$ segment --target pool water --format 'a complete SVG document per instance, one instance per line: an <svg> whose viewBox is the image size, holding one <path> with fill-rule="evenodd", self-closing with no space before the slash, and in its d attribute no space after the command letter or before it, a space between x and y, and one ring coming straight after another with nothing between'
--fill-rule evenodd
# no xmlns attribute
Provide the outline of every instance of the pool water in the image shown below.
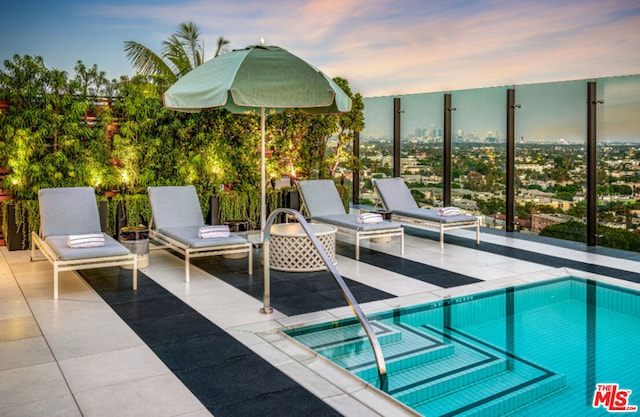
<svg viewBox="0 0 640 417"><path fill-rule="evenodd" d="M575 277L557 279L498 290L375 314L368 317L380 342L387 366L388 394L426 416L603 416L622 411L632 415L640 414L634 407L640 405L640 292ZM285 333L375 386L379 386L377 366L366 336L355 319L340 321L289 330ZM598 384L602 386L598 395L594 396Z"/></svg>

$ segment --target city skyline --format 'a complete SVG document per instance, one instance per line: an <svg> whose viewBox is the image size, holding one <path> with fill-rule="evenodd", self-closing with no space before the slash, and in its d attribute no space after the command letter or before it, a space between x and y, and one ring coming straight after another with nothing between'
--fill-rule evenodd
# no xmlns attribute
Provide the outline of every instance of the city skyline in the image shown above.
<svg viewBox="0 0 640 417"><path fill-rule="evenodd" d="M72 0L49 1L28 0L4 2L3 23L0 27L0 60L11 59L15 54L42 56L47 66L64 70L71 74L78 59L88 66L96 64L111 78L134 74L124 52L123 41L136 40L160 54L163 41L176 31L181 22L192 21L201 27L207 60L212 58L218 37L223 36L231 41L229 49L242 48L264 38L267 44L278 45L309 61L331 76L348 79L353 91L367 97L430 92L565 80L640 74L640 50L637 46L640 39L640 4L635 0L604 2L598 0L536 1L479 0L464 2L414 0L400 3L387 0L342 2L335 0L291 1L283 0L234 2L230 0L204 1L107 0L99 2Z"/></svg>
<svg viewBox="0 0 640 417"><path fill-rule="evenodd" d="M504 137L506 129L506 89L515 89L516 102L519 106L515 112L515 136L518 140L579 143L586 141L586 91L587 81L597 81L597 97L603 101L597 108L598 140L605 141L640 143L640 76L606 78L598 80L580 80L501 87L398 96L401 101L401 136L405 138L418 130L443 129L443 95L448 92L452 98L452 131L454 135L459 131L472 132L481 137L489 132L496 132ZM394 96L383 97L365 98L365 128L362 137L393 136L393 106Z"/></svg>

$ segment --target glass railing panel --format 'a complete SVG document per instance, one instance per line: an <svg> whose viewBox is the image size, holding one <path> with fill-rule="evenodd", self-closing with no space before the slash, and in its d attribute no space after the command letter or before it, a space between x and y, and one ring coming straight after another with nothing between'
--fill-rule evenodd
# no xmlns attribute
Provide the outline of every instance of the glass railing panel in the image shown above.
<svg viewBox="0 0 640 417"><path fill-rule="evenodd" d="M400 96L402 109L401 118L401 176L411 190L415 200L422 207L432 207L434 203L441 199L442 191L443 147L443 93L432 93L430 94L416 94Z"/></svg>
<svg viewBox="0 0 640 417"><path fill-rule="evenodd" d="M452 132L452 172L451 199L452 205L460 208L470 214L493 216L494 221L496 213L504 213L506 138L506 87L487 88L458 91L452 93Z"/></svg>
<svg viewBox="0 0 640 417"><path fill-rule="evenodd" d="M615 248L640 251L640 197L640 76L625 76L597 79L597 97L603 102L597 106L598 171L597 190L597 244Z"/></svg>
<svg viewBox="0 0 640 417"><path fill-rule="evenodd" d="M360 155L362 170L360 177L360 203L366 205L374 205L379 201L373 189L372 179L393 176L393 137L394 97L364 98L365 108L364 112L365 120L365 128L360 134Z"/></svg>
<svg viewBox="0 0 640 417"><path fill-rule="evenodd" d="M516 103L520 105L515 114L515 201L516 229L522 232L538 234L548 226L555 226L543 233L560 237L580 235L582 230L586 231L584 220L586 216L586 145L587 83L583 80L516 86ZM567 234L567 226L572 230Z"/></svg>

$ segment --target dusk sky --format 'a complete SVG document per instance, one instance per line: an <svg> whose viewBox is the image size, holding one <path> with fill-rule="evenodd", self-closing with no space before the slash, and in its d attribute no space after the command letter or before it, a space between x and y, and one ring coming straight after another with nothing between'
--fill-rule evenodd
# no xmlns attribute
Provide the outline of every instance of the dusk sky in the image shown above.
<svg viewBox="0 0 640 417"><path fill-rule="evenodd" d="M65 70L72 76L75 62L81 59L87 67L95 64L111 78L134 74L123 50L123 42L134 39L160 54L162 41L175 32L181 22L192 21L200 27L205 43L205 58L212 58L218 36L231 40L231 49L258 43L262 37L267 44L278 45L307 60L331 76L347 78L353 90L367 97L429 92L625 75L640 74L640 0L538 0L534 1L502 0L467 1L463 0L426 1L418 0L277 0L247 1L225 0L154 1L148 0L21 0L3 0L0 30L0 58L3 62L16 54L43 56L46 66Z"/></svg>

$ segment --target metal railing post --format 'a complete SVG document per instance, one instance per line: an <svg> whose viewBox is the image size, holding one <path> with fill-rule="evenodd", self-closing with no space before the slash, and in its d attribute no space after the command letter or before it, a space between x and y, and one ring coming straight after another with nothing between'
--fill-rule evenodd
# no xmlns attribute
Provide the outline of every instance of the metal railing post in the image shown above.
<svg viewBox="0 0 640 417"><path fill-rule="evenodd" d="M359 204L360 196L360 164L358 164L356 169L352 173L353 177L352 190L352 200L353 204ZM353 156L360 162L360 132L354 132L353 151Z"/></svg>
<svg viewBox="0 0 640 417"><path fill-rule="evenodd" d="M597 99L597 82L587 82L587 162L586 160L587 203L586 224L587 228L587 246L597 246L597 125L596 121L597 113L597 105L604 102Z"/></svg>
<svg viewBox="0 0 640 417"><path fill-rule="evenodd" d="M405 112L401 108L401 99L397 97L394 100L394 115L393 122L394 120L393 137L393 177L401 177L401 114Z"/></svg>
<svg viewBox="0 0 640 417"><path fill-rule="evenodd" d="M452 111L457 110L452 107L452 95L448 93L444 95L444 101L443 140L443 172L442 176L443 180L443 191L442 206L447 207L452 205L452 133L451 129L452 125Z"/></svg>
<svg viewBox="0 0 640 417"><path fill-rule="evenodd" d="M516 89L507 89L507 103L506 138L506 215L506 230L512 233L515 229L515 109L521 106L515 102Z"/></svg>

